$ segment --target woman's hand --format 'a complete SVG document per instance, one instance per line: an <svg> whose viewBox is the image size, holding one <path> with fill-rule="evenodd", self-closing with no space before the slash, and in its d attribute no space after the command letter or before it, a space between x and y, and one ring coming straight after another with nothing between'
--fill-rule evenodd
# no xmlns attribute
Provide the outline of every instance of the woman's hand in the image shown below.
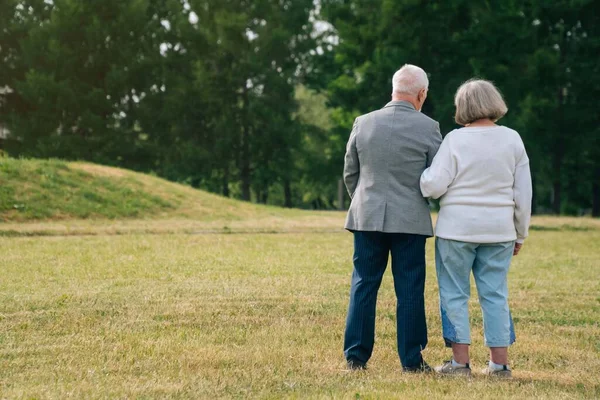
<svg viewBox="0 0 600 400"><path fill-rule="evenodd" d="M515 243L513 255L516 256L518 255L520 251L523 246L523 243Z"/></svg>

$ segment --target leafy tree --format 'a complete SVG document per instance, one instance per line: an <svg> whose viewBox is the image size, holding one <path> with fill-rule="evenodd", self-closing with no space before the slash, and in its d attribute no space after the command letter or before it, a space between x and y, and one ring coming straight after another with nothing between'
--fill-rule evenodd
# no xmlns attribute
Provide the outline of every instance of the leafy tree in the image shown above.
<svg viewBox="0 0 600 400"><path fill-rule="evenodd" d="M494 80L505 96L510 111L502 123L517 129L525 140L533 171L536 211L577 214L589 210L600 216L600 127L594 101L600 92L597 56L600 49L599 19L596 0L513 0L467 1L319 0L104 0L2 0L0 10L0 124L9 128L14 139L5 144L10 155L82 159L132 168L238 198L272 204L319 208L343 208L345 201L337 196L346 142L354 117L384 106L390 99L392 73L405 63L418 64L430 74L430 93L423 112L440 121L443 133L455 128L453 98L457 86L473 76Z"/></svg>
<svg viewBox="0 0 600 400"><path fill-rule="evenodd" d="M595 215L600 214L600 187L598 183L598 116L591 108L598 86L594 54L598 53L598 20L594 11L597 2L592 0L530 1L491 1L476 3L458 0L444 2L406 1L324 0L322 16L334 26L340 45L324 56L324 63L338 70L336 77L328 83L321 81L321 86L327 89L335 125L331 134L337 138L336 158L342 160L343 146L354 117L382 106L389 98L390 78L395 70L405 63L418 64L430 74L430 93L423 111L441 122L442 131L447 132L456 127L452 120L454 92L461 82L474 76L494 80L505 95L510 111L502 123L520 130L530 154L534 178L535 203L542 212L550 207L555 212L577 213L579 209L591 206Z"/></svg>
<svg viewBox="0 0 600 400"><path fill-rule="evenodd" d="M79 158L108 163L117 163L124 155L123 150L134 148L136 138L134 130L124 122L128 103L137 102L145 89L135 77L143 58L144 46L140 44L147 33L146 11L148 7L147 0L88 2L69 0L57 0L50 4L43 2L17 2L14 23L28 27L9 50L16 54L15 68L20 70L20 74L13 74L7 85L15 92L7 101L9 129L20 139L11 151L26 156Z"/></svg>

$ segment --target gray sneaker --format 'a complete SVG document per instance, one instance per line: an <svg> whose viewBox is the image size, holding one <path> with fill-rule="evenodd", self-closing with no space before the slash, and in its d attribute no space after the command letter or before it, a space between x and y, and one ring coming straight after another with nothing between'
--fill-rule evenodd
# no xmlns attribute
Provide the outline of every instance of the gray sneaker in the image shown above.
<svg viewBox="0 0 600 400"><path fill-rule="evenodd" d="M435 370L438 374L447 375L460 375L470 377L471 375L471 369L469 364L467 363L465 367L459 366L453 366L451 360L445 361L443 365L436 367Z"/></svg>
<svg viewBox="0 0 600 400"><path fill-rule="evenodd" d="M504 365L502 370L495 370L490 368L488 363L488 367L482 370L482 374L492 377L503 378L507 379L512 378L512 372L508 367L507 365Z"/></svg>

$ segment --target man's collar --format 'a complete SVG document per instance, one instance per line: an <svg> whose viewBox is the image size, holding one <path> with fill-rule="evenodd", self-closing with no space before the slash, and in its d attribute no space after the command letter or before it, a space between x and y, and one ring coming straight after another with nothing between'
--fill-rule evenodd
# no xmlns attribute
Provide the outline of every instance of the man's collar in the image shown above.
<svg viewBox="0 0 600 400"><path fill-rule="evenodd" d="M388 103L383 107L385 108L395 106L401 106L399 107L409 108L413 110L416 110L412 103L409 102L404 100L395 100L397 101L392 101Z"/></svg>

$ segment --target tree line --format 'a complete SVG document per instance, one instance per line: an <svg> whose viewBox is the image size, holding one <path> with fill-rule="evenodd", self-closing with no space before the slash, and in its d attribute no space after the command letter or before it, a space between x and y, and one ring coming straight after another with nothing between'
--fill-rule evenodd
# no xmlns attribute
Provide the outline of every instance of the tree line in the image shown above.
<svg viewBox="0 0 600 400"><path fill-rule="evenodd" d="M440 121L443 134L453 129L453 94L461 82L475 76L493 80L504 94L510 111L501 123L520 131L530 155L534 184L536 212L578 214L590 212L600 217L600 119L595 102L600 92L599 0L451 1L333 0L3 0L0 4L0 126L10 133L2 145L10 156L79 159L144 171L228 196L262 203L309 208L343 208L349 200L338 195L345 145L355 116L382 107L390 98L392 73L407 62L421 66L430 74L430 93L423 112Z"/></svg>

